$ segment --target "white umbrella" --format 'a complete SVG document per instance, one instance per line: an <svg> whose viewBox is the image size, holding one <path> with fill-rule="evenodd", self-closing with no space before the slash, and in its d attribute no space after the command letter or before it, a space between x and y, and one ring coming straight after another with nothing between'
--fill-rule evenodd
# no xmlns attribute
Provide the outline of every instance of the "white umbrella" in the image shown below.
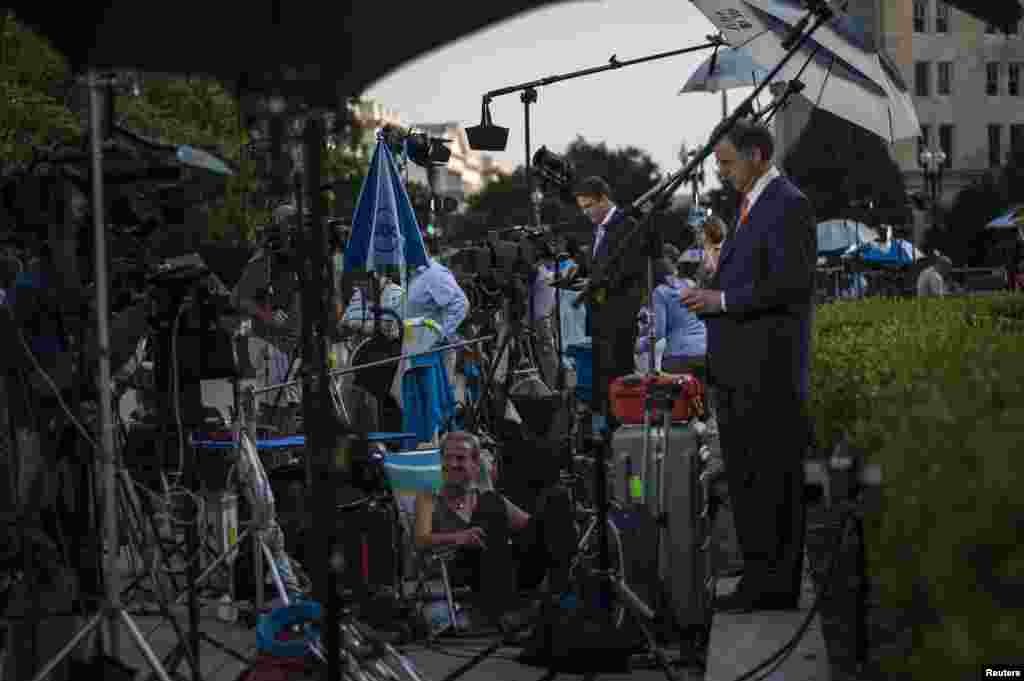
<svg viewBox="0 0 1024 681"><path fill-rule="evenodd" d="M920 125L906 86L891 63L862 37L853 21L845 15L840 14L828 23L817 28L779 72L778 80L799 81L804 85L803 95L817 105L891 142L920 136ZM691 0L719 29L729 46L743 48L758 63L767 68L774 67L788 53L783 44L806 13L792 0Z"/></svg>

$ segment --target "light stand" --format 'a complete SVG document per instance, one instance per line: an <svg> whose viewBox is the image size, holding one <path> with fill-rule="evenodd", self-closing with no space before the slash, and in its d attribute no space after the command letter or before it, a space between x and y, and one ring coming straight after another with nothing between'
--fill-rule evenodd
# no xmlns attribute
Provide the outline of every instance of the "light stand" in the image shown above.
<svg viewBox="0 0 1024 681"><path fill-rule="evenodd" d="M87 77L89 94L90 143L93 201L94 259L98 362L97 390L99 406L100 452L102 463L98 488L102 498L103 533L106 550L104 564L105 604L34 677L32 681L44 681L96 627L101 627L109 657L118 658L120 651L120 625L124 624L143 657L161 681L171 681L165 669L132 618L122 606L120 581L118 572L119 544L117 477L113 422L107 261L100 89L110 84L101 80L94 70L90 70Z"/></svg>
<svg viewBox="0 0 1024 681"><path fill-rule="evenodd" d="M648 248L648 301L653 299L653 254L659 242L652 218L667 207L671 195L689 179L741 117L752 111L753 102L800 49L805 40L834 15L827 2L815 2L784 44L787 52L773 70L714 132L706 145L678 172L668 177L634 201L626 212L640 216L640 222L620 243L605 268L593 274L585 293L578 300L577 305L593 297L596 292L615 288L618 277L614 270L615 265L622 262L629 251L635 248L639 232ZM672 675L657 648L647 625L654 621L654 613L629 588L622 578L611 570L607 529L608 505L606 483L606 458L611 449L611 433L608 427L610 404L607 400L593 410L593 432L602 434L596 466L596 489L599 516L598 527L600 573L603 578L602 596L610 596L613 591L631 613L643 632L666 674L671 679ZM604 366L596 354L593 372L593 382L604 381L607 385L609 367ZM646 215L640 214L641 209L650 204L650 212ZM649 366L653 369L653 344ZM649 425L649 417L645 410L645 425ZM649 330L648 340L654 334Z"/></svg>
<svg viewBox="0 0 1024 681"><path fill-rule="evenodd" d="M530 214L531 218L531 226L536 227L539 225L539 217L537 209L533 204L533 198L534 186L531 159L530 128L530 105L536 102L538 97L537 92L533 87L528 87L521 93L521 100L524 106L524 125L525 155L526 161L525 168L525 172L527 184L527 192L530 200L531 206Z"/></svg>
<svg viewBox="0 0 1024 681"><path fill-rule="evenodd" d="M507 140L507 129L494 126L491 120L489 108L490 101L495 97L522 91L521 100L524 106L525 170L532 227L537 227L539 217L533 207L532 198L534 187L531 159L530 128L530 105L537 102L537 88L559 82L641 63L711 48L716 48L724 43L720 37L709 37L710 42L701 45L619 62L613 54L607 65L589 68L568 73L539 79L490 91L483 95L482 116L481 126L466 130L471 149L489 151L504 151ZM504 136L498 133L503 130Z"/></svg>

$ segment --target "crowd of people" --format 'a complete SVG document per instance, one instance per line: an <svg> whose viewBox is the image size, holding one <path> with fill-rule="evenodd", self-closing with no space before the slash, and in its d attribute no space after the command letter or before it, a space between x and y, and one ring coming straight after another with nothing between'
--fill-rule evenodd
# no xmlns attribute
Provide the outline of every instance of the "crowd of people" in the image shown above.
<svg viewBox="0 0 1024 681"><path fill-rule="evenodd" d="M585 270L591 278L580 297L585 301L594 359L593 408L606 409L611 381L638 370L637 356L652 352L651 340L665 344L659 367L669 373L692 372L705 380L719 433L727 483L744 564L739 590L717 603L719 609L787 609L797 607L803 550L803 458L810 434L806 410L816 254L816 224L809 200L773 164L774 141L768 128L741 120L725 133L713 151L722 177L742 198L737 222L730 226L711 216L701 225L702 247L699 259L668 247L656 266L656 286L648 300L646 250L629 244L637 236L636 221L616 204L606 179L586 177L574 191L577 206L595 227L592 246L574 257L562 276ZM453 431L441 443L445 483L441 491L416 501L416 542L422 548L446 543L469 552L460 566L478 586L482 575L500 573L508 535L523 534L522 553L537 559L522 564L546 566L553 591L565 589L570 511L553 491L534 517L494 492L472 489L480 454L479 442L471 435ZM448 268L435 260L411 274L406 291L385 276L376 280L380 305L402 318L427 317L441 329L439 343L459 340L459 329L469 312L468 298ZM553 385L558 359L552 343L554 261L541 261L532 276L528 322L536 332L541 377ZM356 291L341 317L341 324L365 331L372 316L365 292ZM288 321L264 304L253 308L265 325L284 324ZM540 581L535 571L518 576L524 585ZM504 575L484 582L502 584L515 576Z"/></svg>
<svg viewBox="0 0 1024 681"><path fill-rule="evenodd" d="M743 559L743 576L736 591L715 603L719 610L795 609L799 598L803 550L803 459L810 433L806 410L817 225L809 201L773 164L774 140L766 127L742 121L725 132L714 151L722 176L742 197L738 220L731 230L715 218L703 224L704 254L699 262L683 261L671 248L657 264L655 290L646 300L646 262L642 248L630 248L629 239L637 236L635 221L614 203L607 181L594 177L584 179L575 192L576 204L595 226L593 245L584 260L593 282L585 290L594 354L594 408L606 408L611 381L637 370L635 354L650 352L650 335L642 334L640 322L654 327L653 339L666 342L661 367L666 372L697 372L706 380L718 423L730 497ZM469 499L457 483L418 505L417 537L422 544L444 541L477 551L474 566L487 555L495 515L501 518L499 534L526 527L526 513L498 497L483 505L482 496ZM466 460L473 461L476 448L460 437L445 443L443 458L446 474L458 477ZM559 584L561 559L547 553L544 560Z"/></svg>

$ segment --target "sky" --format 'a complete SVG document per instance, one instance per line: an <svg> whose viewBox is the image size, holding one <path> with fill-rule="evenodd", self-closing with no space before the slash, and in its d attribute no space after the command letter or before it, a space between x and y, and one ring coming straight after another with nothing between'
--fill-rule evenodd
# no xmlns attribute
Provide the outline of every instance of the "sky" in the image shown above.
<svg viewBox="0 0 1024 681"><path fill-rule="evenodd" d="M372 85L363 95L399 112L405 125L459 120L466 128L480 123L481 96L487 91L607 64L613 54L620 62L702 44L715 28L688 0L588 0L560 3L517 16L459 40L403 66ZM682 167L677 154L684 141L690 150L704 142L722 115L721 95L706 93L677 94L688 78L711 53L710 49L638 64L540 87L537 102L530 107L531 152L543 146L559 154L580 134L590 143L606 142L611 149L635 146L648 153L664 172L673 172ZM518 166L525 162L524 115L519 92L493 98L491 109L494 124L510 128L507 150L493 154ZM729 91L730 108L751 91L742 89ZM713 167L708 164L708 179L712 181Z"/></svg>

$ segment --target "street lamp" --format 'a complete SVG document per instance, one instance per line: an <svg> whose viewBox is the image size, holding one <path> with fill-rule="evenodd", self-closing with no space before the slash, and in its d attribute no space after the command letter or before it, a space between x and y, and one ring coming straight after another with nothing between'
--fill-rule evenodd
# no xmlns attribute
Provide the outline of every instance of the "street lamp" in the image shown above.
<svg viewBox="0 0 1024 681"><path fill-rule="evenodd" d="M941 149L935 150L924 149L919 156L919 164L923 170L925 182L931 195L932 209L932 229L936 228L938 223L938 204L947 155Z"/></svg>

